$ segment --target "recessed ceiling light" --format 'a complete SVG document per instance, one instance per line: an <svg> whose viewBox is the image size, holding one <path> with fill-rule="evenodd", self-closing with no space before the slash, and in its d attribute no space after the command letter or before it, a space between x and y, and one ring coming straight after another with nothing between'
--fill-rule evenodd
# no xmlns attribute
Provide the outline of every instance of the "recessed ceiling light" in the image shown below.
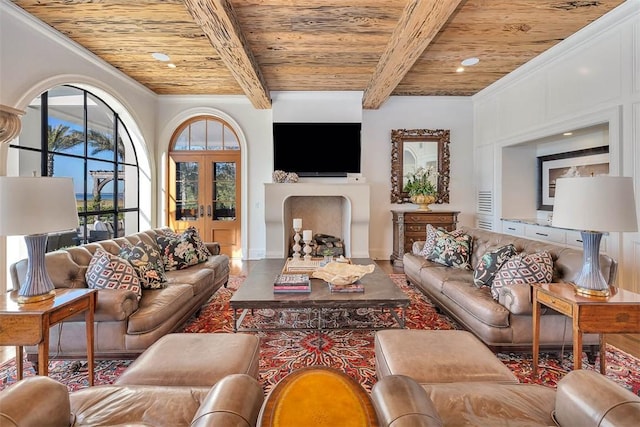
<svg viewBox="0 0 640 427"><path fill-rule="evenodd" d="M170 60L170 57L167 55L163 53L159 52L155 52L150 55L156 60L166 62Z"/></svg>
<svg viewBox="0 0 640 427"><path fill-rule="evenodd" d="M461 65L466 66L471 66L476 65L479 61L479 59L475 57L465 58L461 63Z"/></svg>
<svg viewBox="0 0 640 427"><path fill-rule="evenodd" d="M464 72L465 68L464 70L464 67L458 67L456 70L457 73L461 73Z"/></svg>
<svg viewBox="0 0 640 427"><path fill-rule="evenodd" d="M166 65L170 68L176 68L176 65L172 63L170 63Z"/></svg>
<svg viewBox="0 0 640 427"><path fill-rule="evenodd" d="M566 132L562 134L565 136L570 136L574 134L571 132Z"/></svg>

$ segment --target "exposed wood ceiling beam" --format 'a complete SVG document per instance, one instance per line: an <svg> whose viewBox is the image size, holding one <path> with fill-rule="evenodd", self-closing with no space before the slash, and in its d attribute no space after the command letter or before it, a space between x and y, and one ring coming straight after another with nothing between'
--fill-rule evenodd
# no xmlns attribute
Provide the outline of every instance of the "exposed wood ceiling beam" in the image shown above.
<svg viewBox="0 0 640 427"><path fill-rule="evenodd" d="M244 37L233 9L227 0L184 0L185 6L196 22L202 29L206 36L255 108L262 109L271 109L271 102L267 85L258 65Z"/></svg>
<svg viewBox="0 0 640 427"><path fill-rule="evenodd" d="M462 0L409 0L386 48L382 55L370 80L365 89L363 97L363 108L368 109L377 109L383 104L433 39Z"/></svg>

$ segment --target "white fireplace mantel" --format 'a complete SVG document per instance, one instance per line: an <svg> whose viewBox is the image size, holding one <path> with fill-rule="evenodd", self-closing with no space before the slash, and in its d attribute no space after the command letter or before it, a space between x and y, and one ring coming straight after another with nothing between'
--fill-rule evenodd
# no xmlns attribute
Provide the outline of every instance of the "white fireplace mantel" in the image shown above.
<svg viewBox="0 0 640 427"><path fill-rule="evenodd" d="M289 238L292 226L287 222L285 229L285 219L290 220L290 215L285 210L287 205L286 201L291 197L335 196L344 198L342 217L344 234L342 238L345 244L346 256L356 258L369 258L370 189L367 183L318 183L266 183L265 188L266 258L284 258L288 255Z"/></svg>

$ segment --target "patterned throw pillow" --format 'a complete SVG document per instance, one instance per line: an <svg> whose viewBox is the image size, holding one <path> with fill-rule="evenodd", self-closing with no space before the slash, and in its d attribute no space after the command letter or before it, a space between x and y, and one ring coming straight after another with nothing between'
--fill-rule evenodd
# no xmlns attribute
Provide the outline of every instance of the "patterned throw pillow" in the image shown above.
<svg viewBox="0 0 640 427"><path fill-rule="evenodd" d="M482 257L478 265L474 271L473 279L475 286L479 287L487 286L491 286L495 274L507 260L516 255L516 250L513 244L509 244L485 253Z"/></svg>
<svg viewBox="0 0 640 427"><path fill-rule="evenodd" d="M85 276L88 287L96 289L118 289L131 290L136 294L139 301L141 293L140 281L132 265L126 260L111 254L101 249L97 249L90 262Z"/></svg>
<svg viewBox="0 0 640 427"><path fill-rule="evenodd" d="M544 251L531 254L525 254L517 255L507 260L495 274L491 287L491 292L494 299L498 300L500 289L505 286L512 284L547 283L551 282L553 278L553 261L549 252Z"/></svg>
<svg viewBox="0 0 640 427"><path fill-rule="evenodd" d="M120 249L119 254L120 257L130 262L137 274L144 289L160 289L166 287L167 278L165 272L163 259L159 251L152 245L141 241L134 245L127 243Z"/></svg>
<svg viewBox="0 0 640 427"><path fill-rule="evenodd" d="M456 236L443 230L436 230L437 238L432 253L426 259L448 266L463 269L470 269L471 240L471 236L464 234L460 236Z"/></svg>
<svg viewBox="0 0 640 427"><path fill-rule="evenodd" d="M156 237L157 242L160 248L163 259L165 271L169 271L183 269L196 264L207 261L211 254L200 237L196 227L190 227L181 234L178 234L174 232L166 231Z"/></svg>
<svg viewBox="0 0 640 427"><path fill-rule="evenodd" d="M437 236L436 230L440 230L445 231L445 230L441 228L437 229L430 224L427 224L426 231L426 238L425 243L421 251L417 254L426 258L432 253L436 242ZM464 234L463 230L457 229L448 233L456 237L458 237Z"/></svg>

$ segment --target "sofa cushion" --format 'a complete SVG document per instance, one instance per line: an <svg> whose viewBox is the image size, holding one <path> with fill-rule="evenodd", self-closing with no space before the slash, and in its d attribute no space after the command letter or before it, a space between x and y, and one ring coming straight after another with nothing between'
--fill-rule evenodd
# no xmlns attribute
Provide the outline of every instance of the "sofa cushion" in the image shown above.
<svg viewBox="0 0 640 427"><path fill-rule="evenodd" d="M460 382L452 383L423 385L445 426L509 426L513 427L536 426L555 426L551 415L555 402L555 391L551 387L547 387L536 384L497 384L493 382Z"/></svg>
<svg viewBox="0 0 640 427"><path fill-rule="evenodd" d="M142 292L139 279L133 267L127 260L108 253L101 249L95 250L95 252L88 266L86 274L86 281L89 288L100 289L121 289L130 290L136 294L139 300Z"/></svg>
<svg viewBox="0 0 640 427"><path fill-rule="evenodd" d="M465 281L447 280L442 287L442 293L447 297L454 302L456 306L468 313L483 324L498 328L508 328L510 325L510 313L508 309L501 305L493 299L488 287L477 288L469 281Z"/></svg>
<svg viewBox="0 0 640 427"><path fill-rule="evenodd" d="M509 244L485 253L474 271L473 279L474 283L477 287L490 286L496 273L504 263L504 262L517 254L513 244Z"/></svg>
<svg viewBox="0 0 640 427"><path fill-rule="evenodd" d="M436 242L432 252L426 259L451 267L463 269L471 269L469 262L471 250L471 236L464 234L460 236L456 236L443 230L436 230L437 236Z"/></svg>
<svg viewBox="0 0 640 427"><path fill-rule="evenodd" d="M202 263L195 266L193 266L187 269L177 270L167 272L167 282L169 285L180 284L187 284L192 286L194 295L198 295L210 289L214 284L214 269L206 268L206 264Z"/></svg>
<svg viewBox="0 0 640 427"><path fill-rule="evenodd" d="M505 262L500 269L496 272L491 288L491 292L494 299L498 300L501 287L512 284L545 283L551 282L553 278L553 261L549 252L543 251L538 253L516 255Z"/></svg>
<svg viewBox="0 0 640 427"><path fill-rule="evenodd" d="M437 237L438 239L437 229L430 224L427 224L426 229L426 238L423 246L421 250L416 254L422 256L426 258L432 253L436 243ZM463 235L464 233L463 231L458 229L450 232L451 235L457 237ZM439 230L444 231L441 227Z"/></svg>
<svg viewBox="0 0 640 427"><path fill-rule="evenodd" d="M160 247L163 258L165 270L169 271L182 269L206 261L211 254L210 253L200 238L196 228L190 227L181 234L167 231L156 237L157 242Z"/></svg>
<svg viewBox="0 0 640 427"><path fill-rule="evenodd" d="M178 387L168 386L162 387L138 385L102 385L75 391L69 395L71 411L75 416L74 426L127 426L131 427L152 426L190 426L193 418L203 401L204 402L211 387Z"/></svg>
<svg viewBox="0 0 640 427"><path fill-rule="evenodd" d="M119 256L129 261L138 275L143 288L148 289L156 289L165 287L167 279L164 269L164 263L161 255L156 246L141 241L136 244L124 243L119 252Z"/></svg>
<svg viewBox="0 0 640 427"><path fill-rule="evenodd" d="M139 303L138 309L129 317L127 327L127 334L133 335L146 333L154 330L160 326L166 324L169 319L178 313L183 312L186 307L192 305L193 291L192 285L181 284L179 285L171 285L162 289L154 289L144 290L144 294Z"/></svg>

